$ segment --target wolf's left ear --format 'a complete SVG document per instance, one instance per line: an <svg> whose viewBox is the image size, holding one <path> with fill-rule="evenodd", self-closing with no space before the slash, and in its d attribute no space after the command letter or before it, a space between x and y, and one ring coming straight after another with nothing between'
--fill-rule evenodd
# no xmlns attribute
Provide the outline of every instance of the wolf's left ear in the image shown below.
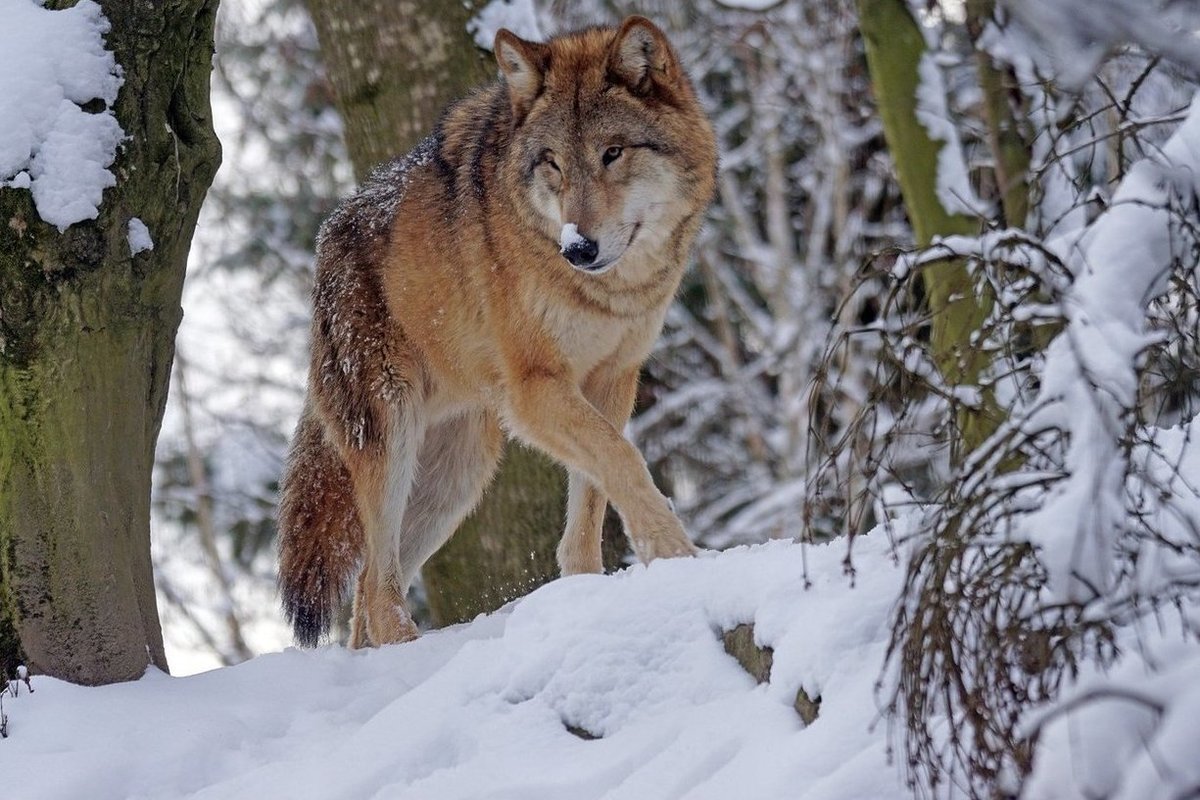
<svg viewBox="0 0 1200 800"><path fill-rule="evenodd" d="M647 18L635 15L625 18L610 48L608 56L608 70L611 78L626 86L636 94L648 94L656 86L667 88L674 86L678 78L680 68L675 54L664 33Z"/></svg>
<svg viewBox="0 0 1200 800"><path fill-rule="evenodd" d="M541 91L549 53L548 48L544 45L521 39L507 29L501 29L496 34L493 49L507 88L515 120L521 121Z"/></svg>

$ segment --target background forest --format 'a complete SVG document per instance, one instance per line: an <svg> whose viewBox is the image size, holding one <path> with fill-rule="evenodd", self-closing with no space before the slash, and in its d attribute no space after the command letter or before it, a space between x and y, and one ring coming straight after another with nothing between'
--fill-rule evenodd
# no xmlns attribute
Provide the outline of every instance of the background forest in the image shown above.
<svg viewBox="0 0 1200 800"><path fill-rule="evenodd" d="M513 4L496 18L532 38L643 12L667 27L716 120L723 151L719 195L659 349L648 370L631 432L696 540L713 548L799 535L806 521L817 537L843 532L835 511L820 500L806 518L806 499L823 458L809 434L814 423L839 432L857 415L880 363L876 345L855 346L828 392L817 386L835 323L870 323L887 289L876 274L864 280L873 252L913 244L891 171L852 3L784 3L766 13L714 3L649 3ZM214 100L225 159L201 218L190 266L172 397L157 458L155 509L162 522L156 548L169 643L231 663L286 641L273 606L273 514L283 454L299 410L305 372L313 237L322 218L353 184L353 174L313 26L301 2L266 3L226 2L219 21ZM937 449L913 447L911 473L937 469Z"/></svg>
<svg viewBox="0 0 1200 800"><path fill-rule="evenodd" d="M875 529L888 537L904 573L877 695L910 786L935 794L1054 796L1054 767L1032 768L1036 743L1079 736L1054 722L1067 711L1115 695L1130 709L1095 717L1096 753L1132 748L1170 729L1173 757L1142 796L1183 797L1200 790L1199 755L1183 720L1200 712L1194 684L1200 612L1200 447L1192 446L1200 390L1200 9L1177 0L580 0L498 0L466 4L416 3L406 24L473 32L463 64L431 77L415 64L394 79L437 96L454 80L466 87L494 72L485 50L500 25L532 39L641 12L667 30L712 116L722 150L717 196L644 381L629 433L698 545L718 550L777 539L822 542L846 536L844 571L855 576L857 536ZM345 89L356 79L337 15L368 25L373 4L224 0L218 14L211 102L225 157L203 208L191 252L167 410L156 454L152 503L154 576L169 661L177 674L241 662L291 642L277 605L274 513L282 464L303 396L316 228L371 160ZM428 627L472 618L551 579L562 480L550 465L513 451L496 495L509 504L520 486L552 524L507 531L513 504L480 512L458 550L438 556L415 591L418 617ZM1093 681L1063 700L1062 687L1103 670L1134 651L1142 682ZM489 542L507 542L513 555L486 562ZM629 558L614 535L611 563Z"/></svg>

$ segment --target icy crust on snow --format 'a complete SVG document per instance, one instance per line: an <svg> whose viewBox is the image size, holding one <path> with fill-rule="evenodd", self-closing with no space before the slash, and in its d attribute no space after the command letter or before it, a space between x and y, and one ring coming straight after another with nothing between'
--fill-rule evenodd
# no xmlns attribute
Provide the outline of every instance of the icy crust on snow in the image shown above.
<svg viewBox="0 0 1200 800"><path fill-rule="evenodd" d="M109 168L124 134L111 110L122 82L121 71L102 39L110 25L94 0L81 0L76 6L58 11L46 10L32 0L0 0L0 127L0 186L31 190L39 216L62 231L75 222L96 218L104 189L116 184ZM105 109L97 113L86 113L80 106L98 100L103 101Z"/></svg>
<svg viewBox="0 0 1200 800"><path fill-rule="evenodd" d="M239 666L176 680L154 673L135 683L90 689L34 677L35 693L6 704L12 735L1 743L5 790L15 797L355 797L556 800L563 798L848 800L906 798L900 768L887 762L887 726L878 722L875 689L887 643L889 613L903 578L890 556L887 537L878 532L855 541L855 585L844 575L845 542L806 548L786 541L631 568L614 576L579 576L558 580L496 614L402 645L359 653L335 647L266 655ZM758 642L775 647L772 680L759 686L722 648L721 631L753 621ZM792 706L799 687L821 700L819 718L806 729ZM601 738L588 741L568 731L567 725Z"/></svg>

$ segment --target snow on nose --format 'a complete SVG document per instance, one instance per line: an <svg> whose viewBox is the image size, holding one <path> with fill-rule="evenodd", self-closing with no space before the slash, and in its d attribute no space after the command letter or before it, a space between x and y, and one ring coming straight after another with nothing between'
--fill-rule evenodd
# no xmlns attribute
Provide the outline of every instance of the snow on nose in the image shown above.
<svg viewBox="0 0 1200 800"><path fill-rule="evenodd" d="M560 246L560 251L565 254L567 250L579 245L586 241L586 237L579 233L576 223L565 223L561 229L559 242Z"/></svg>
<svg viewBox="0 0 1200 800"><path fill-rule="evenodd" d="M564 258L577 267L584 268L593 263L598 255L599 250L598 243L580 233L575 223L568 223L563 226L560 235L560 251Z"/></svg>

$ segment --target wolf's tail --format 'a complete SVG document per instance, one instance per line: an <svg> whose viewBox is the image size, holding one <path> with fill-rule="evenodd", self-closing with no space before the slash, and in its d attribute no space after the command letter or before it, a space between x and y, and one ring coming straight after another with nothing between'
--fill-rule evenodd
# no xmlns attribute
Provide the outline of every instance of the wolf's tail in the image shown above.
<svg viewBox="0 0 1200 800"><path fill-rule="evenodd" d="M326 439L322 424L311 409L306 407L299 422L282 478L278 511L279 551L279 587L285 616L293 628L295 639L301 646L314 646L329 629L348 593L363 556L364 534L355 503L350 475L342 459Z"/></svg>

